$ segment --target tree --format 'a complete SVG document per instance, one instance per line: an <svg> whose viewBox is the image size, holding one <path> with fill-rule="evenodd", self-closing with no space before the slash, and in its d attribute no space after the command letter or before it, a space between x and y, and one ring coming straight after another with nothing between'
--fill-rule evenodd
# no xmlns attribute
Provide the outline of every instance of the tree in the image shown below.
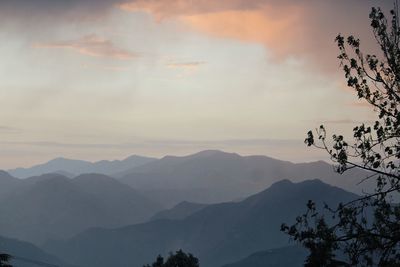
<svg viewBox="0 0 400 267"><path fill-rule="evenodd" d="M169 257L165 263L163 258L160 254L152 265L144 265L144 267L199 267L199 260L191 254L190 253L186 254L182 250L178 250L175 254L170 253Z"/></svg>
<svg viewBox="0 0 400 267"><path fill-rule="evenodd" d="M11 258L12 257L8 254L0 253L0 267L11 267L13 266L9 264L9 262Z"/></svg>
<svg viewBox="0 0 400 267"><path fill-rule="evenodd" d="M313 201L309 201L305 214L298 216L294 225L290 226L283 224L281 230L310 251L304 266L400 266L400 206L397 202L400 198L400 34L397 1L388 21L380 8L373 8L369 16L373 33L380 49L381 55L364 54L361 50L360 40L352 36L346 38L340 35L335 39L340 52L339 57L348 86L354 89L359 99L363 100L376 112L376 121L371 125L364 123L353 128L353 141L349 142L341 135L335 135L328 139L326 128L322 125L314 131L309 131L305 140L305 144L325 150L330 156L335 165L335 170L340 173L355 168L366 170L370 175L362 180L376 179L376 186L374 192L370 192L351 202L339 204L337 208L325 207L319 209Z"/></svg>

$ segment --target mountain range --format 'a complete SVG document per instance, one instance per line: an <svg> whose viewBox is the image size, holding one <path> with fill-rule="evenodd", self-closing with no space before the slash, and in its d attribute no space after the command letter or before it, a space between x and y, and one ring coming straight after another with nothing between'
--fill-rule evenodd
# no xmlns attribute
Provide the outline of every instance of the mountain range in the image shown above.
<svg viewBox="0 0 400 267"><path fill-rule="evenodd" d="M130 186L144 195L151 196L154 201L161 203L165 206L171 207L183 201L208 204L239 200L261 191L275 182L284 179L288 179L295 182L303 181L309 179L319 179L329 184L340 187L355 193L371 192L375 185L373 181L368 180L359 185L360 181L370 173L356 169L350 170L341 175L335 172L330 164L320 161L305 163L294 163L263 156L243 156L233 153L228 153L216 150L207 150L187 156L167 156L159 159L137 156L133 156L121 161L101 161L93 163L85 161L60 158L30 168L9 170L10 174L16 177L39 176L46 173L56 173L68 177L73 177L83 173L96 173L103 174L113 177Z"/></svg>
<svg viewBox="0 0 400 267"><path fill-rule="evenodd" d="M84 174L71 179L58 174L49 174L23 179L9 177L0 179L1 183L8 186L1 187L3 192L0 197L0 235L7 236L39 244L48 239L56 239L69 237L91 227L116 227L145 221L162 209L161 205L142 195L130 187L125 185L110 177L99 174Z"/></svg>
<svg viewBox="0 0 400 267"><path fill-rule="evenodd" d="M34 176L37 176L48 173L57 173L69 177L71 177L86 173L99 173L107 175L110 175L114 173L123 172L135 167L154 161L156 158L145 157L134 155L122 160L115 160L111 161L107 160L103 160L95 162L91 162L82 160L78 160L63 158L56 158L45 163L28 168L19 168L7 170L8 173L15 177L22 178L26 178Z"/></svg>
<svg viewBox="0 0 400 267"><path fill-rule="evenodd" d="M367 181L359 186L359 182L369 174L357 169L350 170L341 175L333 171L332 165L322 161L303 163L294 163L279 160L264 156L241 156L237 154L213 150L207 150L192 155L180 157L168 156L134 168L118 177L121 182L131 186L147 195L154 195L156 200L170 207L182 201L208 204L222 202L239 200L261 191L277 181L287 179L296 182L312 179L319 179L329 184L340 187L352 192L359 193L372 190L374 186L373 181Z"/></svg>
<svg viewBox="0 0 400 267"><path fill-rule="evenodd" d="M130 266L141 266L152 261L159 254L165 255L169 252L181 249L188 251L200 258L202 267L217 267L243 259L254 252L288 246L288 237L279 231L282 222L293 223L297 215L305 211L305 205L309 199L315 200L321 207L323 202L334 206L340 201L349 201L357 197L356 195L326 184L318 180L314 180L295 183L285 180L273 184L269 188L242 201L209 205L183 219L172 220L168 219L153 220L149 222L112 229L92 228L64 241L49 242L44 246L48 251L62 259L68 259L71 263L84 266L94 266L98 267L115 266L125 267Z"/></svg>
<svg viewBox="0 0 400 267"><path fill-rule="evenodd" d="M160 211L150 218L150 220L168 219L172 220L183 219L196 212L208 206L207 204L193 203L185 201L183 201L176 205L172 208Z"/></svg>
<svg viewBox="0 0 400 267"><path fill-rule="evenodd" d="M192 253L201 260L201 267L284 266L293 267L301 265L304 259L305 251L288 242L288 237L279 231L281 223L292 223L298 215L305 211L305 205L309 199L333 205L356 198L358 193L372 190L373 180L358 184L369 173L359 170L350 170L341 175L334 172L332 166L325 162L293 163L264 156L245 156L213 150L208 150L186 156L167 156L160 159L133 156L121 161L103 161L92 163L84 161L59 158L31 168L11 170L11 174L0 170L0 236L27 241L39 246L47 256L63 264L67 262L76 266L97 267L110 266L121 267L142 266L153 261L159 254L165 255L179 249ZM25 255L16 250L14 255Z"/></svg>

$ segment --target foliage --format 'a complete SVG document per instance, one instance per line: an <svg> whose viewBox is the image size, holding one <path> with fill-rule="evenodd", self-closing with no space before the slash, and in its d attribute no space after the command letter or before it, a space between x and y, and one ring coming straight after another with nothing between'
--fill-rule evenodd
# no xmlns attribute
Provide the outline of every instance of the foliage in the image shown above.
<svg viewBox="0 0 400 267"><path fill-rule="evenodd" d="M199 267L199 263L198 259L191 254L190 253L186 254L182 250L178 250L175 254L170 253L169 257L168 258L165 263L163 258L160 254L157 258L155 262L150 265L144 265L144 267Z"/></svg>
<svg viewBox="0 0 400 267"><path fill-rule="evenodd" d="M314 131L309 131L305 143L309 146L314 146L327 151L335 164L335 170L340 173L354 168L365 169L369 175L362 180L376 179L375 191L367 193L354 201L340 205L334 209L325 206L321 212L311 200L308 204L306 213L296 219L296 223L291 226L282 224L282 230L308 249L310 253L304 266L400 266L400 206L393 200L400 199L400 81L400 32L397 2L394 7L390 14L391 18L389 22L380 8L373 8L370 14L372 31L381 51L380 56L361 53L360 40L352 36L345 38L340 35L335 39L340 52L339 56L348 86L354 89L359 99L363 100L376 112L376 120L372 125L362 124L353 128L353 141L349 142L341 135L334 135L328 141L326 128L322 125Z"/></svg>
<svg viewBox="0 0 400 267"><path fill-rule="evenodd" d="M1 254L0 252L0 267L11 267L13 266L8 263L10 261L11 257L9 254L3 254L5 253Z"/></svg>

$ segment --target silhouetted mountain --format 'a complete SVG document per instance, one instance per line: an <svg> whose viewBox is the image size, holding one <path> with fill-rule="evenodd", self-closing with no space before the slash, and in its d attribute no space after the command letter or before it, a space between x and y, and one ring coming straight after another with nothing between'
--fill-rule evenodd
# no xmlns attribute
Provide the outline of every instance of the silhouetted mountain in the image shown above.
<svg viewBox="0 0 400 267"><path fill-rule="evenodd" d="M335 173L331 165L322 161L307 163L296 164L263 156L247 156L243 157L237 154L211 150L184 157L169 156L132 169L130 173L120 178L120 181L157 198L157 200L170 206L183 201L203 203L215 203L240 199L260 191L277 181L284 179L288 179L296 182L308 179L319 179L329 184L341 187L353 192L359 193L364 189L369 188L368 183L363 186L356 185L360 180L366 177L367 173L357 170L351 170L342 175Z"/></svg>
<svg viewBox="0 0 400 267"><path fill-rule="evenodd" d="M20 184L21 180L12 176L8 173L4 171L0 170L0 199L7 193L14 189Z"/></svg>
<svg viewBox="0 0 400 267"><path fill-rule="evenodd" d="M310 198L319 203L325 202L333 206L340 201L349 201L357 196L336 187L329 186L317 180L307 181L295 184L286 180L274 184L269 188L238 203L225 203L210 205L181 220L158 220L116 229L90 229L64 242L51 242L46 245L47 249L61 258L69 258L71 262L85 266L113 266L117 267L134 266L140 266L151 261L160 253L164 255L181 248L185 251L189 251L201 259L201 267L216 267L242 259L255 252L288 245L288 237L279 231L282 222L292 223L298 215L305 211L305 205Z"/></svg>
<svg viewBox="0 0 400 267"><path fill-rule="evenodd" d="M159 212L153 216L152 216L150 220L168 219L173 220L183 219L204 208L209 205L206 204L194 203L184 201L178 204L177 205L170 209L164 210Z"/></svg>
<svg viewBox="0 0 400 267"><path fill-rule="evenodd" d="M55 174L48 174L22 180L21 184L0 201L0 234L6 236L13 237L32 242L39 243L48 239L69 237L90 227L116 227L146 221L155 213L162 209L160 205L144 197L133 189L108 176L97 174L87 174L71 179Z"/></svg>
<svg viewBox="0 0 400 267"><path fill-rule="evenodd" d="M62 174L68 177L72 177L80 174L89 173L99 173L108 175L130 169L150 162L157 159L134 155L122 160L118 160L110 161L104 160L92 163L88 161L59 158L53 159L46 163L34 166L30 168L19 168L7 171L12 175L19 178L27 178L32 176L36 176L48 173L57 173Z"/></svg>
<svg viewBox="0 0 400 267"><path fill-rule="evenodd" d="M304 266L304 261L308 253L303 247L295 246L286 247L257 252L237 262L225 265L222 267L300 267Z"/></svg>
<svg viewBox="0 0 400 267"><path fill-rule="evenodd" d="M53 172L51 173L62 175L69 178L72 178L76 176L75 174L62 170L60 170L58 171Z"/></svg>
<svg viewBox="0 0 400 267"><path fill-rule="evenodd" d="M72 266L47 253L30 243L4 237L0 237L0 252L9 254L13 257L10 262L13 266L18 267L26 267L39 266L33 262L47 264L52 264L61 267L72 267Z"/></svg>

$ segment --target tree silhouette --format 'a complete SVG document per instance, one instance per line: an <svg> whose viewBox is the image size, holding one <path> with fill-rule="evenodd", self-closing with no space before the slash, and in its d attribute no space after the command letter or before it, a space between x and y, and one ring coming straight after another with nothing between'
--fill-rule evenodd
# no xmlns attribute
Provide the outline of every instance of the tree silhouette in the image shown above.
<svg viewBox="0 0 400 267"><path fill-rule="evenodd" d="M150 265L149 264L142 266L145 267L199 267L199 263L198 259L191 254L190 253L186 254L182 250L178 250L175 254L170 253L169 257L168 258L165 263L163 258L160 254L157 258L155 262Z"/></svg>
<svg viewBox="0 0 400 267"><path fill-rule="evenodd" d="M341 135L333 135L331 140L327 138L327 131L323 125L314 131L309 131L305 143L309 146L314 146L324 150L328 153L335 164L337 172L342 173L350 169L357 168L365 170L370 174L362 180L376 179L376 186L374 192L367 193L354 201L342 204L333 209L325 205L323 212L319 211L313 201L309 201L306 213L298 217L295 224L291 226L283 224L281 230L308 249L310 253L304 266L400 266L400 205L394 201L400 199L400 56L400 32L397 1L388 20L380 8L373 8L369 16L373 33L381 52L380 56L361 53L360 40L352 36L345 38L340 35L335 39L340 52L339 56L348 86L354 89L359 99L363 100L376 112L376 121L371 125L363 124L353 127L353 141L349 142Z"/></svg>
<svg viewBox="0 0 400 267"><path fill-rule="evenodd" d="M0 267L12 267L12 265L8 263L10 261L11 257L9 254L0 253Z"/></svg>

